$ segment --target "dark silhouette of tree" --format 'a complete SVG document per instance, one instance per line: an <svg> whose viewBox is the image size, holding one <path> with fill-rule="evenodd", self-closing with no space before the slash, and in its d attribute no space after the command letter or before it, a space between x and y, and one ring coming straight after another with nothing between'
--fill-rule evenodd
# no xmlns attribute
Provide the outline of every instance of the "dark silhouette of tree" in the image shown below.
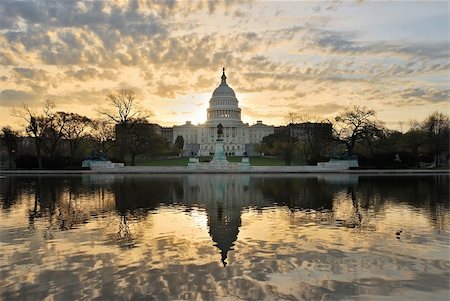
<svg viewBox="0 0 450 301"><path fill-rule="evenodd" d="M424 129L427 134L429 143L434 156L434 166L439 168L441 159L441 155L446 147L448 151L448 147L450 130L450 125L449 116L442 113L436 111L427 117L423 124Z"/></svg>
<svg viewBox="0 0 450 301"><path fill-rule="evenodd" d="M182 150L184 146L184 138L180 135L176 137L175 144L176 148L178 152Z"/></svg>
<svg viewBox="0 0 450 301"><path fill-rule="evenodd" d="M287 140L286 142L282 144L283 152L283 156L285 163L285 165L290 166L292 162L292 159L295 146L298 139L295 137L294 132L294 128L295 124L299 117L297 114L290 112L286 117L287 122L286 131L286 136Z"/></svg>
<svg viewBox="0 0 450 301"><path fill-rule="evenodd" d="M425 132L418 122L410 122L410 129L403 135L402 139L405 150L409 151L412 155L414 162L415 167L420 167L420 159L419 154L420 156L419 150L426 142L427 137Z"/></svg>
<svg viewBox="0 0 450 301"><path fill-rule="evenodd" d="M38 161L38 168L41 169L43 168L43 162L42 162L44 143L45 139L51 126L51 122L48 116L51 115L51 111L55 105L48 100L44 104L44 105L42 114L38 114L32 110L28 107L24 105L21 110L14 110L10 113L16 117L21 119L25 122L21 124L25 129L26 133L32 137L34 141L37 159Z"/></svg>
<svg viewBox="0 0 450 301"><path fill-rule="evenodd" d="M112 93L107 96L107 106L98 109L97 112L101 115L111 120L117 124L132 124L141 120L148 118L151 114L141 106L137 100L136 95L132 90L125 90L118 90Z"/></svg>
<svg viewBox="0 0 450 301"><path fill-rule="evenodd" d="M149 152L152 146L152 137L154 134L153 130L147 122L143 120L139 122L135 122L133 127L128 130L128 138L127 149L129 154L131 158L131 165L134 166L135 162L136 156Z"/></svg>
<svg viewBox="0 0 450 301"><path fill-rule="evenodd" d="M128 149L128 153L131 158L131 165L134 166L136 157L144 154L148 155L152 157L158 154L162 150L165 145L165 141L163 137L154 132L152 126L145 121L138 122L140 123L135 123L135 125L129 132Z"/></svg>
<svg viewBox="0 0 450 301"><path fill-rule="evenodd" d="M51 159L55 159L58 149L63 138L63 132L65 128L67 119L68 113L62 112L53 113L53 112L49 110L44 118L46 120L47 126L44 132L44 136L43 143Z"/></svg>
<svg viewBox="0 0 450 301"><path fill-rule="evenodd" d="M120 160L124 160L128 141L129 133L133 128L136 123L146 119L150 116L150 112L144 109L139 103L134 92L130 90L119 90L112 93L107 96L107 105L97 110L100 115L105 117L118 125L120 129L118 132L116 126L116 141L118 145L118 155Z"/></svg>
<svg viewBox="0 0 450 301"><path fill-rule="evenodd" d="M70 155L73 161L75 159L76 153L81 141L85 138L87 134L91 124L91 120L88 118L75 113L60 113L65 115L65 124L62 130L63 137L68 141L70 150Z"/></svg>
<svg viewBox="0 0 450 301"><path fill-rule="evenodd" d="M366 139L370 139L379 134L383 127L381 123L375 119L375 111L365 107L355 106L347 109L335 117L335 122L333 128L334 133L337 140L345 145L349 155L355 154L355 147L357 143Z"/></svg>
<svg viewBox="0 0 450 301"><path fill-rule="evenodd" d="M327 149L332 141L332 124L318 117L307 114L304 114L299 117L301 123L296 125L297 129L301 130L301 133L295 133L295 135L299 140L298 147L307 163L311 165L316 164L319 160L324 159L327 155Z"/></svg>
<svg viewBox="0 0 450 301"><path fill-rule="evenodd" d="M110 121L94 120L91 123L90 137L92 138L95 150L100 153L107 155L109 155L110 151L114 146L115 138L115 134L114 125Z"/></svg>
<svg viewBox="0 0 450 301"><path fill-rule="evenodd" d="M6 148L6 149L8 156L8 166L11 170L15 168L15 159L17 151L17 141L19 136L19 132L12 130L8 125L7 127L3 127L0 134L0 145Z"/></svg>

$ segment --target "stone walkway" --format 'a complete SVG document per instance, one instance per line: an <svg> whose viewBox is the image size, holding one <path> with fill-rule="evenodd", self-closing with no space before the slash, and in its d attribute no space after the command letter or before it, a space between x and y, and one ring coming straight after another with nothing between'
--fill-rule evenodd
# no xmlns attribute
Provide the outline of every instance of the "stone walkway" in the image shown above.
<svg viewBox="0 0 450 301"><path fill-rule="evenodd" d="M120 168L115 168L88 170L4 170L0 170L0 174L5 175L24 175L47 174L218 174L227 173L234 174L317 174L330 173L353 174L441 174L450 174L450 169L382 169L354 170L340 169L322 168L315 166L252 166L247 170L241 170L237 168L220 169L200 168L192 170L186 167L148 166L127 166Z"/></svg>

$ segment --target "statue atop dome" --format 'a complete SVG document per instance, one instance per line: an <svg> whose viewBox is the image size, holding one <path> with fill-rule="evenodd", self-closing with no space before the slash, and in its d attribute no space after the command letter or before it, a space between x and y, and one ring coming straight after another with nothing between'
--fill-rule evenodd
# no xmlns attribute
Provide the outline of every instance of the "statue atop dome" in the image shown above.
<svg viewBox="0 0 450 301"><path fill-rule="evenodd" d="M219 86L215 89L212 96L214 97L218 96L219 97L231 97L236 98L235 93L232 88L228 86L227 81L226 82L227 77L225 74L225 67L223 67L223 72L221 78L221 82Z"/></svg>
<svg viewBox="0 0 450 301"><path fill-rule="evenodd" d="M226 82L226 78L227 78L225 74L225 67L223 67L223 73L221 78L222 80L221 85L225 85L228 86Z"/></svg>

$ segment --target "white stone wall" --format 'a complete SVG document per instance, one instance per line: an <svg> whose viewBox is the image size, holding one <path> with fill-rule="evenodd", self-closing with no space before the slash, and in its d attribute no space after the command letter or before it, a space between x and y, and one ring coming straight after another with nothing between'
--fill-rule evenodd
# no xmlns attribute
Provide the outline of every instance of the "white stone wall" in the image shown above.
<svg viewBox="0 0 450 301"><path fill-rule="evenodd" d="M249 143L256 144L261 143L263 138L269 135L274 133L274 127L263 124L262 121L258 121L257 124L250 126L249 131Z"/></svg>
<svg viewBox="0 0 450 301"><path fill-rule="evenodd" d="M178 126L174 126L173 129L173 143L175 143L176 139L178 136L182 136L185 144L197 144L198 142L198 126L193 125L189 122L185 122L187 123L184 125Z"/></svg>

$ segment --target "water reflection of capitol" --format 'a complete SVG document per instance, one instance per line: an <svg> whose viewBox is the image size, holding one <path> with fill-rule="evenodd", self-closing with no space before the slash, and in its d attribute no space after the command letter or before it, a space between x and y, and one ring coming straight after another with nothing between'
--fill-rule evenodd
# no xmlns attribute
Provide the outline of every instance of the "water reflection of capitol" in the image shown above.
<svg viewBox="0 0 450 301"><path fill-rule="evenodd" d="M357 178L347 176L303 177L290 178L286 177L238 175L218 175L195 175L156 177L150 176L115 176L111 177L100 175L90 175L86 180L90 183L112 184L117 209L124 215L129 210L140 208L157 208L161 203L168 204L178 203L188 207L193 207L197 206L205 208L208 221L209 233L216 247L220 249L222 263L226 265L227 254L232 248L238 236L241 225L241 215L244 208L251 207L261 208L271 206L275 203L293 208L332 208L333 191L329 189L320 189L320 186L333 184L342 185L357 182ZM312 191L311 187L318 187Z"/></svg>
<svg viewBox="0 0 450 301"><path fill-rule="evenodd" d="M45 176L41 177L20 177L10 176L0 179L0 203L4 211L9 211L13 208L28 207L28 228L32 230L45 224L46 235L56 230L65 231L82 224L99 215L120 216L121 225L126 231L128 218L141 221L147 217L150 211L158 208L178 206L189 215L192 209L203 207L210 237L219 249L224 263L229 252L238 238L239 231L242 223L241 216L249 207L257 209L256 214L264 207L282 206L290 210L302 209L300 215L312 217L330 213L332 218L350 226L364 226L374 215L381 216L385 213L387 203L395 202L417 208L426 213L428 222L439 231L448 228L447 216L449 204L448 176L430 176L424 177L406 176L377 177L337 174L309 175L170 175L109 175L93 174L89 175L64 177ZM22 200L32 200L29 204ZM35 227L35 219L40 221Z"/></svg>

